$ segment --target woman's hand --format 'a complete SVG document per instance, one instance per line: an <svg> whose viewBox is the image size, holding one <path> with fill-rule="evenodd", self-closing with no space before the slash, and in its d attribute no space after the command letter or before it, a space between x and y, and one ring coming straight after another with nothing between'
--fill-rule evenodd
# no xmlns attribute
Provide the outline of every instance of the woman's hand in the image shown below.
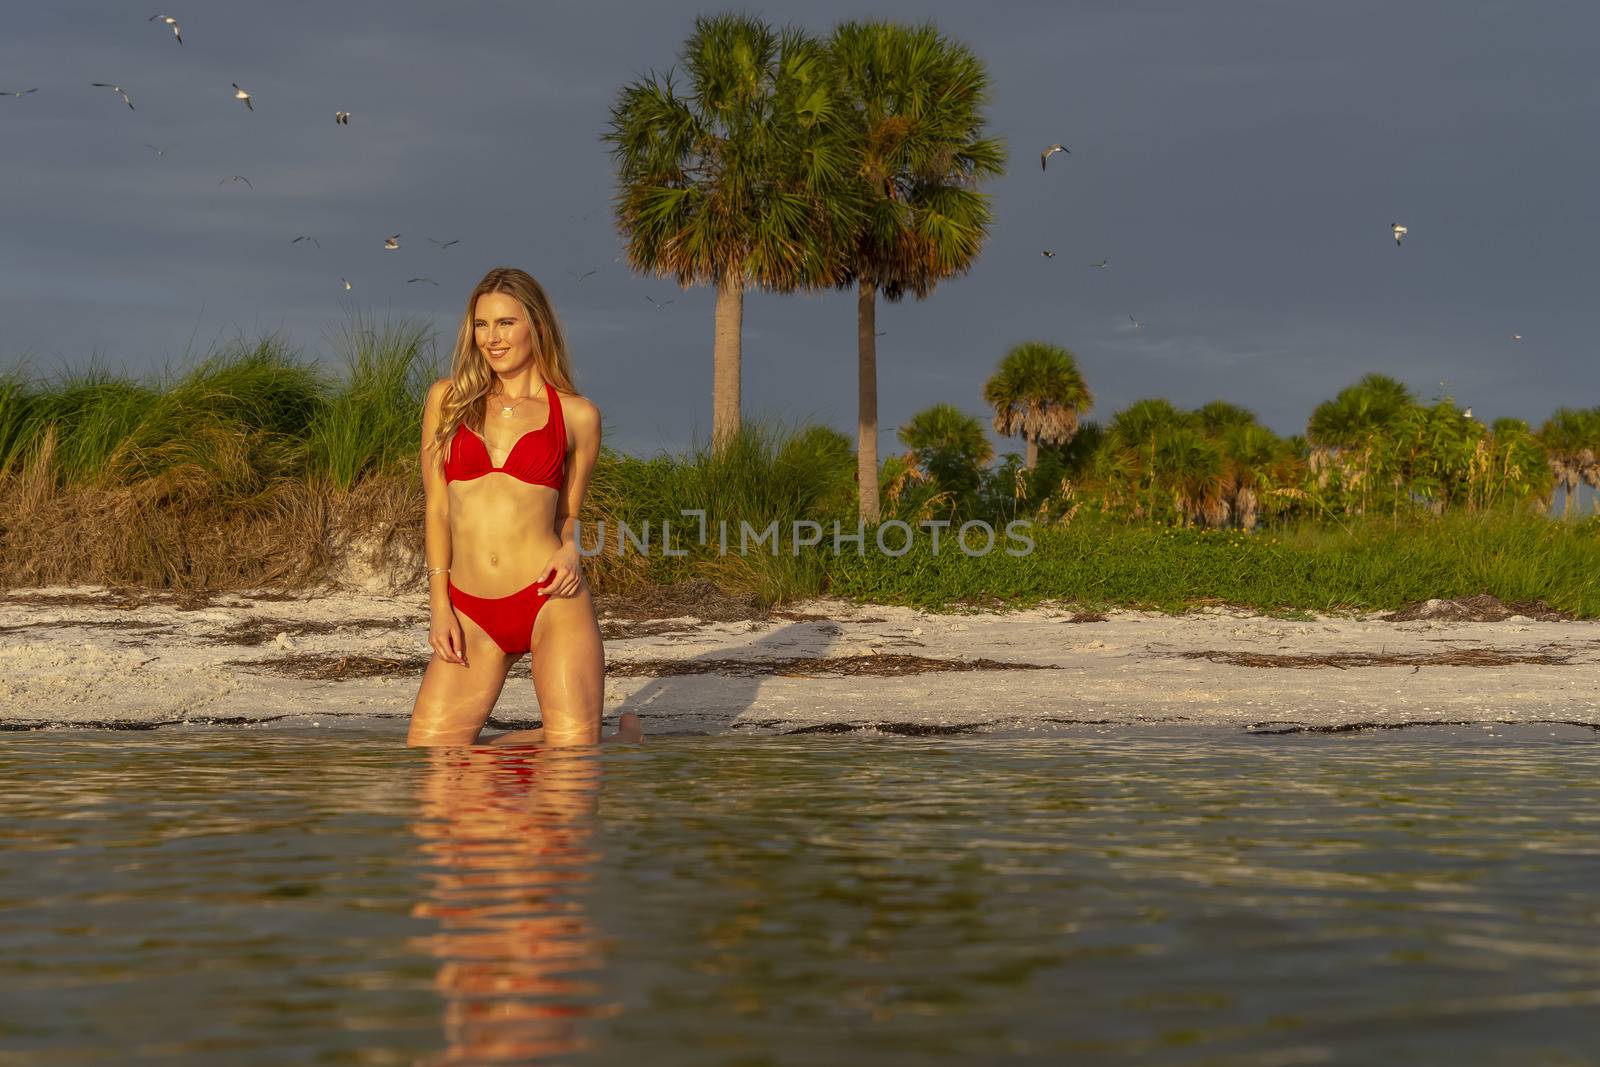
<svg viewBox="0 0 1600 1067"><path fill-rule="evenodd" d="M547 596L560 597L572 597L583 587L583 574L578 553L575 544L566 543L556 550L547 563L545 572L546 586L543 591Z"/></svg>
<svg viewBox="0 0 1600 1067"><path fill-rule="evenodd" d="M448 607L436 607L432 610L429 632L429 643L436 654L446 661L467 666L463 629L453 609Z"/></svg>

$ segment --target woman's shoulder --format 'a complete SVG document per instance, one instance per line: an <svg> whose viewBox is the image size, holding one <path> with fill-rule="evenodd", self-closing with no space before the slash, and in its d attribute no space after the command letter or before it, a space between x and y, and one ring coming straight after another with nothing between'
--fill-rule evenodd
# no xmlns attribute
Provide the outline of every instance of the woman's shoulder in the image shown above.
<svg viewBox="0 0 1600 1067"><path fill-rule="evenodd" d="M426 396L426 402L429 407L437 408L441 406L445 397L451 386L452 380L449 376L438 379L429 386Z"/></svg>
<svg viewBox="0 0 1600 1067"><path fill-rule="evenodd" d="M568 392L556 387L556 391L564 414L569 416L575 413L581 416L598 417L598 408L590 399L576 392Z"/></svg>

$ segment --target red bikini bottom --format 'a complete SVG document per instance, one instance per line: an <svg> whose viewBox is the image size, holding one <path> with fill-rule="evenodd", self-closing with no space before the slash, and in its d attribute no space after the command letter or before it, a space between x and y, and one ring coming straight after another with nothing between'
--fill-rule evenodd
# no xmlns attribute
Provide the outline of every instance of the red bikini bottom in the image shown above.
<svg viewBox="0 0 1600 1067"><path fill-rule="evenodd" d="M507 596L494 598L480 597L460 591L452 582L447 583L452 606L463 613L485 631L505 653L517 655L530 651L531 633L535 619L549 596L536 590L547 584L548 580L529 585Z"/></svg>

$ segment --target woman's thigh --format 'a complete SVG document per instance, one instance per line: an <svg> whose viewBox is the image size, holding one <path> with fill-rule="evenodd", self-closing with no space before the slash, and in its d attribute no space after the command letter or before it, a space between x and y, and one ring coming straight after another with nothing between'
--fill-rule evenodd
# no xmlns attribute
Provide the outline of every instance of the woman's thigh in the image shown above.
<svg viewBox="0 0 1600 1067"><path fill-rule="evenodd" d="M408 745L449 745L470 744L476 740L499 696L512 660L480 627L463 613L457 612L464 634L467 665L452 663L435 654L426 668L411 716Z"/></svg>
<svg viewBox="0 0 1600 1067"><path fill-rule="evenodd" d="M543 604L532 631L531 672L548 744L598 744L604 694L604 651L592 597L586 582L573 597L552 597Z"/></svg>

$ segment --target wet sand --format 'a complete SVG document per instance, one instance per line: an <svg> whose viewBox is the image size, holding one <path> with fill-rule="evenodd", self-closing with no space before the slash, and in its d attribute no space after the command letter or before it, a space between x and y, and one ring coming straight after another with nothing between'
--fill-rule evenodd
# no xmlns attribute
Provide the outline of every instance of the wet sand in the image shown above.
<svg viewBox="0 0 1600 1067"><path fill-rule="evenodd" d="M1068 605L946 614L823 598L764 613L723 604L697 614L602 597L600 607L607 654L606 715L636 710L650 733L831 733L867 729L906 734L1065 729L1083 723L1192 725L1264 732L1392 727L1427 723L1600 724L1600 623L1513 615L1497 621L1390 620L1374 615L1276 618L1237 609L1210 608L1177 616L1124 610L1092 615ZM358 592L224 594L189 597L79 586L0 592L0 729L93 726L137 729L187 724L370 725L401 736L427 655L424 597ZM509 726L536 723L538 708L525 657L514 666L492 721Z"/></svg>

